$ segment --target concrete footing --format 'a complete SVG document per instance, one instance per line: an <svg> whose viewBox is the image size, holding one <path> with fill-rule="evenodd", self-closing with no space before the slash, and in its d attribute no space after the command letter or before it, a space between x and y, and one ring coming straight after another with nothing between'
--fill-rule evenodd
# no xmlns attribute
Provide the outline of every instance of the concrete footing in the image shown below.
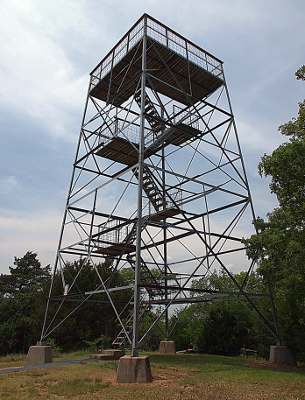
<svg viewBox="0 0 305 400"><path fill-rule="evenodd" d="M174 354L176 353L175 342L173 341L161 341L159 345L159 353L166 354Z"/></svg>
<svg viewBox="0 0 305 400"><path fill-rule="evenodd" d="M295 358L289 348L285 346L271 346L270 349L270 353L269 362L276 365L281 366L285 365L290 366L297 366L297 364Z"/></svg>
<svg viewBox="0 0 305 400"><path fill-rule="evenodd" d="M124 356L120 358L117 373L116 383L147 383L152 382L153 378L152 377L150 364L148 356L142 356L136 357L128 356Z"/></svg>
<svg viewBox="0 0 305 400"><path fill-rule="evenodd" d="M50 363L53 362L52 347L50 346L31 346L29 349L26 359L25 365L26 367L31 366L41 365L46 363Z"/></svg>
<svg viewBox="0 0 305 400"><path fill-rule="evenodd" d="M115 350L109 349L111 350L103 350L102 354L91 354L90 357L91 359L108 360L118 360L123 356L125 355L125 351L123 350Z"/></svg>

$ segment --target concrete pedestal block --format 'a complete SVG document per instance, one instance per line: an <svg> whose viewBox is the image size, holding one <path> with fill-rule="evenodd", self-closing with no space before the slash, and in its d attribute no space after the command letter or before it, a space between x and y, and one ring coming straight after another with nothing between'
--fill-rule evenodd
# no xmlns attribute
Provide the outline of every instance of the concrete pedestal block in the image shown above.
<svg viewBox="0 0 305 400"><path fill-rule="evenodd" d="M41 365L47 363L52 363L53 361L52 348L51 346L31 346L29 349L26 359L25 366L32 366Z"/></svg>
<svg viewBox="0 0 305 400"><path fill-rule="evenodd" d="M90 357L90 359L94 359L106 361L106 360L111 361L116 359L112 356L114 355L106 354L91 354Z"/></svg>
<svg viewBox="0 0 305 400"><path fill-rule="evenodd" d="M165 354L163 353L170 354L174 354L176 353L175 342L173 341L161 341L159 345L159 353Z"/></svg>
<svg viewBox="0 0 305 400"><path fill-rule="evenodd" d="M113 357L113 359L118 360L122 357L125 356L125 351L123 350L110 349L108 350L103 350L103 354L106 355L112 355Z"/></svg>
<svg viewBox="0 0 305 400"><path fill-rule="evenodd" d="M91 354L90 357L91 359L110 360L118 360L123 356L125 355L125 351L123 350L103 350L102 354Z"/></svg>
<svg viewBox="0 0 305 400"><path fill-rule="evenodd" d="M271 346L270 349L270 353L269 362L280 366L284 365L291 366L297 366L297 364L295 358L287 346Z"/></svg>
<svg viewBox="0 0 305 400"><path fill-rule="evenodd" d="M117 373L116 383L147 383L152 382L153 378L152 377L150 364L148 356L142 356L136 357L128 356L124 356L120 358Z"/></svg>

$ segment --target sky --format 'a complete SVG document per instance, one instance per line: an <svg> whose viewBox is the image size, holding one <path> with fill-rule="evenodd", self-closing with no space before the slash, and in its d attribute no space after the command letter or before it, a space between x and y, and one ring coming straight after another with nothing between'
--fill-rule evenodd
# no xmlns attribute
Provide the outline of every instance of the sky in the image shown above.
<svg viewBox="0 0 305 400"><path fill-rule="evenodd" d="M0 0L0 131L1 135L0 158L0 273L9 273L9 266L13 266L14 256L21 257L29 250L37 253L43 266L54 262L72 169L89 82L89 74L119 40L145 12L223 61L225 74L244 158L256 215L263 217L277 205L274 195L269 194L268 179L260 179L256 167L264 153L270 154L285 139L278 131L278 126L297 116L298 104L304 97L304 83L295 80L294 73L305 61L305 10L299 0L109 0Z"/></svg>

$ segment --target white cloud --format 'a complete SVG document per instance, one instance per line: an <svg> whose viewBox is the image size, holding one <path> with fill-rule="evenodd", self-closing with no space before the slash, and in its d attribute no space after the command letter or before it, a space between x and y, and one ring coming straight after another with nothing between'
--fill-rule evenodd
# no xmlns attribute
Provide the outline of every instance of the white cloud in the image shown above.
<svg viewBox="0 0 305 400"><path fill-rule="evenodd" d="M0 194L7 194L13 192L19 185L19 183L16 177L14 176L2 176L0 179Z"/></svg>
<svg viewBox="0 0 305 400"><path fill-rule="evenodd" d="M1 256L0 273L8 273L8 267L11 266L14 260L14 256L21 257L28 251L33 251L38 253L38 257L43 265L53 264L57 245L62 215L53 214L49 211L47 215L38 215L21 218L7 217L0 217L0 252Z"/></svg>
<svg viewBox="0 0 305 400"><path fill-rule="evenodd" d="M0 103L3 108L8 109L13 108L17 111L28 115L46 127L53 135L69 135L68 127L70 120L70 113L81 108L88 82L88 75L80 74L67 57L60 43L56 43L56 31L62 32L47 9L43 13L37 9L35 2L4 1L0 7L0 12L2 16L2 21L0 27L0 36L1 60L0 79L2 83L0 87ZM69 4L65 3L65 14L69 16L65 22L66 29L73 24L77 25L78 20L73 18ZM76 15L80 18L80 14Z"/></svg>

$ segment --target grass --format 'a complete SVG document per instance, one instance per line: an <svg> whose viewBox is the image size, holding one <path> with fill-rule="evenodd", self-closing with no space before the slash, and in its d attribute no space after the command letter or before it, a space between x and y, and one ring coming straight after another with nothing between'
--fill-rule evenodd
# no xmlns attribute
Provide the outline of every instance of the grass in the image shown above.
<svg viewBox="0 0 305 400"><path fill-rule="evenodd" d="M0 399L18 400L29 399L37 400L48 399L106 400L136 400L140 399L151 400L202 400L235 399L256 400L267 399L288 400L305 399L305 371L304 367L295 368L291 367L277 367L261 361L252 359L190 354L172 355L162 355L155 353L150 353L150 360L154 381L148 384L115 384L117 361L97 362L77 364L26 371L4 375L0 375ZM0 358L0 369L24 365L25 356L16 356ZM69 355L63 355L53 361L88 358L88 353L74 353Z"/></svg>
<svg viewBox="0 0 305 400"><path fill-rule="evenodd" d="M23 367L25 365L26 355L22 354L13 354L1 357L0 358L0 369L13 368ZM59 354L54 357L54 361L64 361L69 360L84 359L89 358L89 354L87 350L83 350L81 351Z"/></svg>

